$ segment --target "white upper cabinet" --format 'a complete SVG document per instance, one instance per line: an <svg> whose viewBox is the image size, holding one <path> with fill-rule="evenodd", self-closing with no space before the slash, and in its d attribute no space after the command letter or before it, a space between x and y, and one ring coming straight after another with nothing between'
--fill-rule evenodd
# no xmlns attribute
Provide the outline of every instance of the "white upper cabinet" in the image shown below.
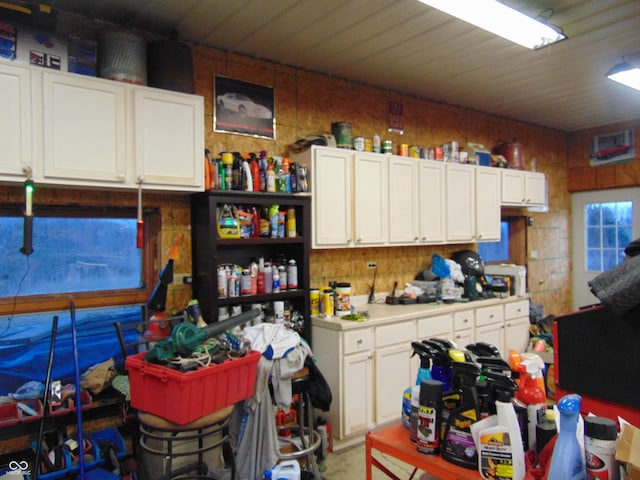
<svg viewBox="0 0 640 480"><path fill-rule="evenodd" d="M501 234L500 224L501 220L500 202L501 194L501 181L499 169L480 166L476 168L476 199L475 203L476 215L476 234L475 236L477 241L499 241Z"/></svg>
<svg viewBox="0 0 640 480"><path fill-rule="evenodd" d="M134 90L134 107L135 181L141 178L145 187L168 188L175 187L186 190L203 190L204 178L204 126L203 101L202 97L148 88L139 88Z"/></svg>
<svg viewBox="0 0 640 480"><path fill-rule="evenodd" d="M539 172L530 172L521 170L501 169L502 180L502 185L501 204L507 206L544 206L546 203L546 179L544 174Z"/></svg>
<svg viewBox="0 0 640 480"><path fill-rule="evenodd" d="M445 196L446 186L446 180L445 163L427 160L420 160L418 163L418 169L419 217L419 242L425 244L433 244L444 243L446 239L446 200Z"/></svg>
<svg viewBox="0 0 640 480"><path fill-rule="evenodd" d="M379 154L356 152L353 157L353 170L354 174L353 181L354 191L353 196L354 206L354 222L355 226L354 237L356 246L384 245L387 241L388 235L387 213L388 207L387 159Z"/></svg>
<svg viewBox="0 0 640 480"><path fill-rule="evenodd" d="M32 160L30 76L30 68L5 62L0 62L0 104L2 108L2 115L0 115L0 152L0 181L24 181L29 170L33 167Z"/></svg>
<svg viewBox="0 0 640 480"><path fill-rule="evenodd" d="M312 205L312 248L342 248L352 246L352 209L351 203L352 161L353 151L338 149L318 149L313 147L308 151L303 153L305 158L300 162L305 165L311 165L311 186L313 198Z"/></svg>
<svg viewBox="0 0 640 480"><path fill-rule="evenodd" d="M42 75L42 109L43 143L36 149L39 168L43 182L88 186L104 186L118 184L124 186L129 180L126 169L129 161L127 147L126 85L117 82L45 71Z"/></svg>
<svg viewBox="0 0 640 480"><path fill-rule="evenodd" d="M475 240L475 235L476 231L475 220L476 215L475 210L475 166L461 164L449 163L446 166L446 211L447 233L447 241L451 243L471 242Z"/></svg>
<svg viewBox="0 0 640 480"><path fill-rule="evenodd" d="M4 114L0 124L0 146L7 155L0 160L0 180L16 182L25 178L24 169L32 168L34 180L39 183L94 188L137 189L140 177L146 190L204 191L204 112L203 97L139 86L92 77L0 62L0 95Z"/></svg>
<svg viewBox="0 0 640 480"><path fill-rule="evenodd" d="M388 162L389 194L389 244L415 244L418 240L418 203L419 199L418 188L418 167L416 158L395 156L391 155Z"/></svg>

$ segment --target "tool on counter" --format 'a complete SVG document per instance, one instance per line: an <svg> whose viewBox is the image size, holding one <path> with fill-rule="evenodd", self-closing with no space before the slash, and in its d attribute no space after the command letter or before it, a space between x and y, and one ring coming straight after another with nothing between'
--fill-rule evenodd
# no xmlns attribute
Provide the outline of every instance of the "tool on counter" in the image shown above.
<svg viewBox="0 0 640 480"><path fill-rule="evenodd" d="M391 305L397 305L398 303L398 299L396 296L396 291L398 283L399 282L395 281L394 284L391 294L386 296L385 303Z"/></svg>
<svg viewBox="0 0 640 480"><path fill-rule="evenodd" d="M369 294L367 304L371 304L375 302L375 284L377 273L377 265L374 269L374 274L372 284L368 285L369 289Z"/></svg>
<svg viewBox="0 0 640 480"><path fill-rule="evenodd" d="M262 313L258 310L252 309L241 313L221 322L215 322L208 325L206 327L200 328L190 322L182 322L175 326L170 337L160 341L148 352L144 356L145 361L156 362L169 360L177 355L184 356L188 356L197 350L202 342L237 326L257 319Z"/></svg>

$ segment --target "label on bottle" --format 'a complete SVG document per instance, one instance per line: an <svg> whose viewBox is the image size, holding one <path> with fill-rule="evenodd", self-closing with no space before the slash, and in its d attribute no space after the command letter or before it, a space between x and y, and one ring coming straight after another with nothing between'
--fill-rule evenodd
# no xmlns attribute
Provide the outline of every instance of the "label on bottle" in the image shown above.
<svg viewBox="0 0 640 480"><path fill-rule="evenodd" d="M480 468L480 472L483 477L498 480L510 480L514 478L514 470L510 436L508 432L495 432L484 435L480 435L479 442Z"/></svg>
<svg viewBox="0 0 640 480"><path fill-rule="evenodd" d="M423 405L418 406L418 422L416 435L417 447L418 451L422 453L435 455L439 453L440 442L437 410L435 408Z"/></svg>

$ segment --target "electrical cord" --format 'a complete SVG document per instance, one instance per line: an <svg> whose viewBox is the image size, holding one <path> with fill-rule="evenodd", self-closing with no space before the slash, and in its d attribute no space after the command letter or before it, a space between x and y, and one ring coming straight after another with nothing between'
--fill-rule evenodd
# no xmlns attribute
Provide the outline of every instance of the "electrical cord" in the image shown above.
<svg viewBox="0 0 640 480"><path fill-rule="evenodd" d="M8 322L6 328L0 333L0 337L3 337L9 330L11 326L12 321L14 317L17 304L17 300L19 296L20 291L25 280L29 272L30 268L29 256L27 254L26 259L27 267L25 272L23 276L18 284L18 287L15 294L11 313L8 318Z"/></svg>

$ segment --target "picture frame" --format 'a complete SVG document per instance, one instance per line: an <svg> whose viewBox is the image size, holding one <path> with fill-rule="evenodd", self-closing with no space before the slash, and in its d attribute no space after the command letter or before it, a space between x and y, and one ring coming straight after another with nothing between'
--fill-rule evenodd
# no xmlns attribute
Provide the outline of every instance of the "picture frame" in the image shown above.
<svg viewBox="0 0 640 480"><path fill-rule="evenodd" d="M631 162L635 159L635 148L633 134L633 128L605 134L593 135L590 156L590 165L593 167Z"/></svg>
<svg viewBox="0 0 640 480"><path fill-rule="evenodd" d="M251 83L223 76L217 75L214 78L214 132L238 134L270 139L275 139L275 129L276 121L275 112L274 89L269 86Z"/></svg>

